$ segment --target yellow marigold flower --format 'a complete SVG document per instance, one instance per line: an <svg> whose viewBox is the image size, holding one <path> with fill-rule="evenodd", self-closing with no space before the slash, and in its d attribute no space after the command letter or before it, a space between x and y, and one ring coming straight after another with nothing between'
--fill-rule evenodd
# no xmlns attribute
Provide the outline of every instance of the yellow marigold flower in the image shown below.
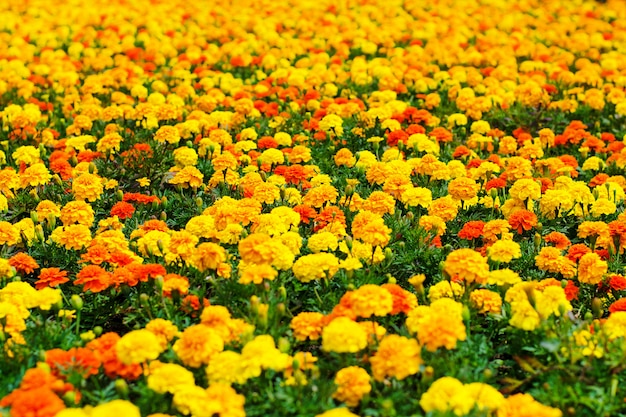
<svg viewBox="0 0 626 417"><path fill-rule="evenodd" d="M207 377L210 384L216 383L220 383L233 384L231 383L243 384L246 382L247 378L244 367L244 360L241 354L233 351L226 350L218 353L214 357L210 362L206 370Z"/></svg>
<svg viewBox="0 0 626 417"><path fill-rule="evenodd" d="M213 237L216 231L215 222L214 218L210 215L206 214L201 215L192 217L187 223L184 230L200 238L205 238L209 239Z"/></svg>
<svg viewBox="0 0 626 417"><path fill-rule="evenodd" d="M95 217L94 211L90 204L89 204L84 201L69 201L60 211L60 218L64 226L71 225L77 223L89 227L92 225ZM49 209L53 213L55 212L53 208Z"/></svg>
<svg viewBox="0 0 626 417"><path fill-rule="evenodd" d="M169 183L177 185L181 185L184 189L188 187L196 188L202 185L204 176L198 169L193 166L186 166L175 174L174 177L169 180Z"/></svg>
<svg viewBox="0 0 626 417"><path fill-rule="evenodd" d="M381 381L388 377L393 377L399 380L403 379L418 372L420 366L423 362L420 354L421 348L416 340L393 334L387 336L380 342L377 352L371 357L370 362L372 369L373 376L377 381Z"/></svg>
<svg viewBox="0 0 626 417"><path fill-rule="evenodd" d="M508 263L513 259L517 259L521 257L521 249L519 244L511 240L498 240L492 245L487 250L489 258L494 261Z"/></svg>
<svg viewBox="0 0 626 417"><path fill-rule="evenodd" d="M93 202L99 199L104 189L102 178L96 175L88 173L84 173L73 179L72 184L72 192L77 200L85 200Z"/></svg>
<svg viewBox="0 0 626 417"><path fill-rule="evenodd" d="M307 246L313 253L318 253L324 251L333 251L337 249L338 245L338 241L336 236L329 232L321 232L313 235L308 239Z"/></svg>
<svg viewBox="0 0 626 417"><path fill-rule="evenodd" d="M0 221L0 244L4 245L5 244L10 246L17 244L21 240L19 230L14 226L10 223L5 221Z"/></svg>
<svg viewBox="0 0 626 417"><path fill-rule="evenodd" d="M361 209L366 210L381 216L385 214L393 214L395 211L395 201L394 197L386 192L382 191L373 191L367 199L361 202Z"/></svg>
<svg viewBox="0 0 626 417"><path fill-rule="evenodd" d="M451 299L459 298L463 295L465 291L464 287L458 283L445 280L437 283L429 287L428 292L428 297L431 302L435 301L441 298L453 298Z"/></svg>
<svg viewBox="0 0 626 417"><path fill-rule="evenodd" d="M561 286L553 285L549 285L542 290L535 292L535 309L543 320L554 314L557 317L572 309L570 302L568 301L564 290Z"/></svg>
<svg viewBox="0 0 626 417"><path fill-rule="evenodd" d="M198 325L193 325L184 330L179 339L175 343L173 347L174 352L178 355L179 359L187 366L196 368L202 365L206 365L215 355L223 350L224 346L224 342L217 332L208 326L200 324Z"/></svg>
<svg viewBox="0 0 626 417"><path fill-rule="evenodd" d="M52 177L45 164L41 163L36 163L25 169L19 176L20 184L20 188L25 188L28 186L33 186L44 185L48 183Z"/></svg>
<svg viewBox="0 0 626 417"><path fill-rule="evenodd" d="M410 187L405 190L401 193L400 201L407 207L411 207L420 206L425 208L429 207L432 201L432 193L429 189L421 187Z"/></svg>
<svg viewBox="0 0 626 417"><path fill-rule="evenodd" d="M273 281L279 273L270 265L266 264L257 265L255 264L249 264L244 267L241 271L241 275L238 282L241 284L248 284L250 283L259 284L263 283L264 280Z"/></svg>
<svg viewBox="0 0 626 417"><path fill-rule="evenodd" d="M598 254L592 252L584 255L580 258L578 266L578 278L579 282L587 284L598 284L603 278L604 274L606 274L608 270L608 263L600 258Z"/></svg>
<svg viewBox="0 0 626 417"><path fill-rule="evenodd" d="M393 298L390 292L384 288L377 285L370 284L366 284L355 290L347 292L341 299L341 304L347 306L359 317L369 318L373 315L380 316L385 316L392 312L393 306Z"/></svg>
<svg viewBox="0 0 626 417"><path fill-rule="evenodd" d="M304 204L306 204L316 208L321 208L324 204L328 203L332 204L336 203L338 195L338 191L333 185L323 184L319 186L309 189L309 190L302 200Z"/></svg>
<svg viewBox="0 0 626 417"><path fill-rule="evenodd" d="M147 384L150 389L160 394L167 393L174 394L183 387L196 385L195 384L193 373L180 365L172 363L164 363L157 361L152 361L149 366L149 374L147 378Z"/></svg>
<svg viewBox="0 0 626 417"><path fill-rule="evenodd" d="M158 142L162 142L160 143L166 142L171 144L175 144L180 141L181 137L179 130L175 127L166 125L159 128L155 134L154 139Z"/></svg>
<svg viewBox="0 0 626 417"><path fill-rule="evenodd" d="M420 405L427 414L436 411L444 413L449 411L453 411L457 415L461 416L469 413L474 406L474 400L465 392L463 384L455 378L451 377L442 377L432 383L428 390L420 397Z"/></svg>
<svg viewBox="0 0 626 417"><path fill-rule="evenodd" d="M178 328L175 324L168 320L158 318L150 321L144 328L156 335L159 339L162 349L166 349L168 344L179 332Z"/></svg>
<svg viewBox="0 0 626 417"><path fill-rule="evenodd" d="M216 270L221 264L227 260L227 255L225 249L216 243L209 242L205 242L198 245L191 256L190 263L197 269L202 272L211 269Z"/></svg>
<svg viewBox="0 0 626 417"><path fill-rule="evenodd" d="M475 282L481 284L485 284L489 276L489 266L486 258L479 253L469 248L464 248L453 251L449 254L445 260L444 269L447 274L451 277L458 277L469 284Z"/></svg>
<svg viewBox="0 0 626 417"><path fill-rule="evenodd" d="M330 279L336 274L339 268L339 260L334 255L322 252L316 254L306 255L301 257L294 262L292 269L295 276L300 282L309 282L318 279Z"/></svg>
<svg viewBox="0 0 626 417"><path fill-rule="evenodd" d="M12 157L15 161L18 164L22 163L26 165L31 165L35 163L41 162L39 149L32 146L22 146L12 153Z"/></svg>
<svg viewBox="0 0 626 417"><path fill-rule="evenodd" d="M122 363L129 365L143 363L147 361L156 359L162 353L163 349L157 336L145 329L141 329L132 331L123 336L115 345L117 356Z"/></svg>
<svg viewBox="0 0 626 417"><path fill-rule="evenodd" d="M527 199L534 200L538 200L541 196L541 186L536 180L528 178L524 178L516 181L511 187L509 191L509 195L514 198L522 201L526 201Z"/></svg>
<svg viewBox="0 0 626 417"><path fill-rule="evenodd" d="M602 330L607 336L611 340L622 337L626 337L626 311L617 311L610 314L606 321L602 324Z"/></svg>
<svg viewBox="0 0 626 417"><path fill-rule="evenodd" d="M243 395L239 394L231 387L227 384L223 383L212 383L206 390L208 403L216 402L219 404L219 408L218 412L209 411L208 415L204 409L201 413L197 413L194 415L203 416L211 416L215 414L226 417L245 417L246 415L244 408L245 398Z"/></svg>
<svg viewBox="0 0 626 417"><path fill-rule="evenodd" d="M477 196L480 186L477 182L472 179L467 177L462 177L451 180L448 184L448 192L454 199L458 200L467 201L472 199Z"/></svg>
<svg viewBox="0 0 626 417"><path fill-rule="evenodd" d="M451 197L453 196L446 196L433 200L428 209L428 214L432 216L437 216L446 222L452 220L457 216L460 205L459 201Z"/></svg>
<svg viewBox="0 0 626 417"><path fill-rule="evenodd" d="M486 222L483 228L483 239L488 242L493 242L497 240L499 235L501 237L507 234L510 230L510 225L508 221L503 219L497 219Z"/></svg>
<svg viewBox="0 0 626 417"><path fill-rule="evenodd" d="M137 247L142 256L148 256L152 255L159 256L164 256L166 250L170 244L170 234L159 230L151 230L137 240Z"/></svg>
<svg viewBox="0 0 626 417"><path fill-rule="evenodd" d="M572 261L564 256L561 255L561 250L555 247L549 247L547 246L542 248L539 254L535 258L535 264L539 269L554 273L561 273L566 278L573 278L576 274L576 264Z"/></svg>
<svg viewBox="0 0 626 417"><path fill-rule="evenodd" d="M64 247L68 250L79 250L89 245L92 240L91 232L89 228L80 224L73 224L68 226L58 227L54 230L50 236L50 239L54 242Z"/></svg>
<svg viewBox="0 0 626 417"><path fill-rule="evenodd" d="M93 408L90 412L90 417L108 417L113 416L136 417L141 417L139 408L130 402L125 400L121 400L117 399L104 404L99 405Z"/></svg>
<svg viewBox="0 0 626 417"><path fill-rule="evenodd" d="M322 331L322 350L340 353L355 353L363 349L367 346L367 333L357 322L345 317L338 317L328 324Z"/></svg>
<svg viewBox="0 0 626 417"><path fill-rule="evenodd" d="M175 392L172 401L172 405L181 413L185 415L200 416L210 416L218 414L222 411L221 404L215 400L209 400L208 395L206 390L196 385L191 385L189 386L184 386Z"/></svg>
<svg viewBox="0 0 626 417"><path fill-rule="evenodd" d="M490 313L497 314L501 314L502 310L502 300L501 295L497 293L486 289L476 289L470 293L470 301L473 307L477 309L479 313L484 314Z"/></svg>
<svg viewBox="0 0 626 417"><path fill-rule="evenodd" d="M323 413L317 415L314 417L359 417L359 416L351 412L350 412L348 408L334 408L336 409L329 410Z"/></svg>
<svg viewBox="0 0 626 417"><path fill-rule="evenodd" d="M337 386L337 388L332 397L344 403L350 407L356 407L364 396L368 394L371 390L370 377L366 370L357 366L352 366L339 370L336 375L334 381Z"/></svg>
<svg viewBox="0 0 626 417"><path fill-rule="evenodd" d="M599 217L603 215L610 215L616 212L617 208L615 203L606 198L598 198L591 206L590 213L595 217Z"/></svg>
<svg viewBox="0 0 626 417"><path fill-rule="evenodd" d="M195 150L195 149L184 146L176 149L173 153L175 162L178 167L183 168L186 166L196 166L198 159L198 155Z"/></svg>
<svg viewBox="0 0 626 417"><path fill-rule="evenodd" d="M318 340L322 332L324 315L317 312L302 312L297 315L291 320L290 327L293 330L294 336L297 340L302 341L307 339L314 340Z"/></svg>
<svg viewBox="0 0 626 417"><path fill-rule="evenodd" d="M352 224L352 234L355 239L358 239L373 246L379 246L383 247L387 245L390 239L391 229L385 225L384 220L380 215L367 211L360 211L354 218Z"/></svg>
<svg viewBox="0 0 626 417"><path fill-rule="evenodd" d="M342 118L334 114L330 114L323 117L319 124L319 128L324 131L334 136L341 137L343 134L343 122Z"/></svg>
<svg viewBox="0 0 626 417"><path fill-rule="evenodd" d="M290 356L281 352L276 348L274 340L270 335L261 335L256 337L251 341L246 344L242 350L243 370L243 374L246 378L257 377L260 375L262 370L270 369L276 371L284 371L290 364Z"/></svg>
<svg viewBox="0 0 626 417"><path fill-rule="evenodd" d="M449 298L441 298L431 303L431 306L419 306L410 312L407 317L406 323L407 327L411 332L416 333L420 344L424 345L430 351L434 351L441 346L447 349L452 349L456 348L457 341L462 341L466 339L466 329L462 319L463 305Z"/></svg>

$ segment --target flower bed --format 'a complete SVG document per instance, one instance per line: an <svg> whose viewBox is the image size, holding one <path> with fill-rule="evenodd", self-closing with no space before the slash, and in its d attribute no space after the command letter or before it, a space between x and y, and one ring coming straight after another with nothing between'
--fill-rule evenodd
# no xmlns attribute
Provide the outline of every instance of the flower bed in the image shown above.
<svg viewBox="0 0 626 417"><path fill-rule="evenodd" d="M13 417L308 416L312 417L377 416L617 416L626 414L626 280L624 276L626 159L626 54L626 5L620 1L345 1L133 1L56 2L7 0L0 5L0 298L0 413Z"/></svg>

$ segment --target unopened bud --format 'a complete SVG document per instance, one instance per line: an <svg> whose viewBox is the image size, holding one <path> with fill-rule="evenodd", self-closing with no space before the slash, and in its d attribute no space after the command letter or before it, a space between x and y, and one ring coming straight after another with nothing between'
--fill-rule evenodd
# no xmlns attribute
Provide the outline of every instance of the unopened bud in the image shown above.
<svg viewBox="0 0 626 417"><path fill-rule="evenodd" d="M129 389L128 385L124 379L117 379L115 382L115 389L118 394L122 397L126 397L129 393Z"/></svg>
<svg viewBox="0 0 626 417"><path fill-rule="evenodd" d="M602 305L603 305L602 300L596 297L592 300L591 304L591 308L595 319L596 318L601 318L603 314L603 310Z"/></svg>
<svg viewBox="0 0 626 417"><path fill-rule="evenodd" d="M70 298L70 303L75 310L80 311L81 311L84 305L82 298L79 295L75 294Z"/></svg>

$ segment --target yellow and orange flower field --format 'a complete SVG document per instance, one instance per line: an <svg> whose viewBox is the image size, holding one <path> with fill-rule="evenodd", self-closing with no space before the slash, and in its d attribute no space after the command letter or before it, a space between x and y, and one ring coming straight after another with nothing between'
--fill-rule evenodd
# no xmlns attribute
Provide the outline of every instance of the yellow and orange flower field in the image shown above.
<svg viewBox="0 0 626 417"><path fill-rule="evenodd" d="M509 417L626 416L626 2L619 0L227 0L223 1L139 0L3 0L0 7L0 416L13 417L457 417Z"/></svg>

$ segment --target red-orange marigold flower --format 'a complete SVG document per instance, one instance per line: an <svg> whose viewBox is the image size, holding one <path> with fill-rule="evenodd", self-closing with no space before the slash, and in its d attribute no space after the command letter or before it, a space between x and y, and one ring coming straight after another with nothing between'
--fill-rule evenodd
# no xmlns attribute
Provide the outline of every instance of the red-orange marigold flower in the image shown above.
<svg viewBox="0 0 626 417"><path fill-rule="evenodd" d="M516 230L518 234L522 234L525 231L531 230L535 226L537 225L537 216L533 213L529 211L525 210L519 210L511 215L508 220L508 221L512 228Z"/></svg>
<svg viewBox="0 0 626 417"><path fill-rule="evenodd" d="M67 277L67 271L64 271L58 268L42 268L39 274L39 279L35 283L36 290L40 290L47 287L55 287L59 285L69 281Z"/></svg>
<svg viewBox="0 0 626 417"><path fill-rule="evenodd" d="M124 201L120 201L115 204L112 208L110 212L111 216L117 216L121 219L126 219L131 217L135 211L135 209L133 205Z"/></svg>
<svg viewBox="0 0 626 417"><path fill-rule="evenodd" d="M9 264L15 268L18 272L22 272L28 274L34 272L34 270L39 268L38 263L29 255L23 252L21 252L9 258Z"/></svg>

